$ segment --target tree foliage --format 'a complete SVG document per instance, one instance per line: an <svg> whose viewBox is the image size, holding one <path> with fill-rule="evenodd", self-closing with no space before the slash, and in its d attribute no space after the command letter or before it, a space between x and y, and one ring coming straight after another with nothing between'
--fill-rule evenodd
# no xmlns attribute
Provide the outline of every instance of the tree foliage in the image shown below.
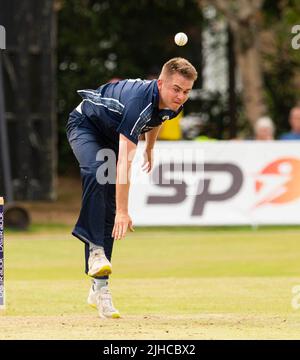
<svg viewBox="0 0 300 360"><path fill-rule="evenodd" d="M300 98L300 50L295 50L291 45L291 40L294 35L290 32L293 26L300 23L300 3L296 0L275 1L267 0L264 3L263 13L264 35L262 51L264 70L265 91L267 96L269 111L276 124L278 134L289 130L289 126L288 117L290 109L297 104L299 104Z"/></svg>

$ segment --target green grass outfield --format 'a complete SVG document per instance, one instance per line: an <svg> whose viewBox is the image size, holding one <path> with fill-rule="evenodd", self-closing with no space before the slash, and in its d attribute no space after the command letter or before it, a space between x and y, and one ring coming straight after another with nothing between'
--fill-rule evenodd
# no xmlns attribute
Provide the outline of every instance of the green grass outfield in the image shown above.
<svg viewBox="0 0 300 360"><path fill-rule="evenodd" d="M36 226L26 233L5 232L6 310L0 312L0 339L300 339L300 310L292 308L292 288L300 283L300 228L295 227L250 229L246 228L138 228L125 239L115 244L113 262L113 274L110 281L115 305L120 311L123 318L116 320L100 320L95 310L86 305L86 297L91 281L83 272L83 244L70 235L70 226Z"/></svg>

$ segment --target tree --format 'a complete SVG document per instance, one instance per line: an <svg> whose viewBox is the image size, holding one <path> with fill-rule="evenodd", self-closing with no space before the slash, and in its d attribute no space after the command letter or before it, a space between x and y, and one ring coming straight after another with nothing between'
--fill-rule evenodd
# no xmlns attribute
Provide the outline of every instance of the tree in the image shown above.
<svg viewBox="0 0 300 360"><path fill-rule="evenodd" d="M300 4L298 0L282 0L274 2L273 0L265 0L263 10L262 54L263 60L263 67L265 86L265 90L267 98L268 106L271 115L276 124L278 134L290 130L288 118L290 109L294 106L299 103L300 95L300 50L294 50L291 43L293 36L291 30L295 24L299 24Z"/></svg>
<svg viewBox="0 0 300 360"><path fill-rule="evenodd" d="M264 90L261 53L260 50L260 34L261 30L260 26L261 12L263 0L206 0L205 2L200 0L199 5L208 4L212 5L225 16L227 20L234 37L235 43L235 52L241 76L243 90L242 95L246 116L253 126L256 120L267 112L266 101L264 94Z"/></svg>

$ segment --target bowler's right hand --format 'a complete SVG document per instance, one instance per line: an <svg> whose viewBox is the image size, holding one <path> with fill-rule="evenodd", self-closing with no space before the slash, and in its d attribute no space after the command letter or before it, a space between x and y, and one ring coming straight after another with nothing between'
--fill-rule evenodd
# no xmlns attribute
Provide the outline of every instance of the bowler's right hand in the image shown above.
<svg viewBox="0 0 300 360"><path fill-rule="evenodd" d="M112 236L115 240L119 240L124 238L128 229L133 232L134 230L131 218L128 213L120 213L120 212L116 214L115 218L114 227L112 232Z"/></svg>

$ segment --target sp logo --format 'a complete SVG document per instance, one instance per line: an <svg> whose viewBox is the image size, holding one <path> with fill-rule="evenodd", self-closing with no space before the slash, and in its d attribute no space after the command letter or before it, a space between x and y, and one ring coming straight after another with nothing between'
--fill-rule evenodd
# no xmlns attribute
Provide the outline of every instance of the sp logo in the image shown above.
<svg viewBox="0 0 300 360"><path fill-rule="evenodd" d="M241 170L237 165L230 163L205 163L204 166L205 179L199 179L198 187L203 189L195 196L191 216L202 216L206 205L210 202L220 202L234 197L239 191L243 183L243 174ZM164 188L172 189L174 194L175 195L170 196L154 195L148 196L147 204L163 205L166 204L178 204L184 202L188 195L188 185L185 181L177 182L176 179L176 169L178 169L180 164L173 163L167 168L171 175L171 179L167 179L166 168L162 163L154 169L154 176L159 179L157 186ZM221 192L214 192L211 187L212 183L212 178L208 175L211 173L225 173L229 175L231 179L229 186ZM191 172L195 172L197 167L195 162L194 163L186 164Z"/></svg>

